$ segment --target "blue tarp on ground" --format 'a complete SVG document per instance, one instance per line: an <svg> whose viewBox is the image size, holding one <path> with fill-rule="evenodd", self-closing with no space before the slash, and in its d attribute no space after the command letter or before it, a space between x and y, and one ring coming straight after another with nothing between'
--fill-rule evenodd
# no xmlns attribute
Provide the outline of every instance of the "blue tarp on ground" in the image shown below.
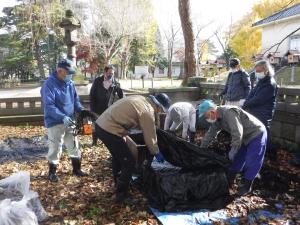
<svg viewBox="0 0 300 225"><path fill-rule="evenodd" d="M168 212L161 212L155 209L151 208L151 209L154 214L163 225L175 225L173 224L180 225L185 225L206 224L213 224L213 221L225 220L227 217L224 210L219 210L214 212L210 212L206 210L202 210L198 212L178 212L174 213Z"/></svg>
<svg viewBox="0 0 300 225"><path fill-rule="evenodd" d="M174 213L168 212L161 212L155 209L151 208L151 209L154 214L163 225L200 225L198 224L205 225L213 225L215 221L223 221L233 225L239 225L240 219L236 217L232 218L233 217L229 218L226 214L225 210L219 210L212 212L205 210L201 210L197 212L178 212ZM248 215L248 221L251 225L256 221L263 216L264 218L271 219L279 219L283 217L281 214L274 213L266 210L258 210Z"/></svg>

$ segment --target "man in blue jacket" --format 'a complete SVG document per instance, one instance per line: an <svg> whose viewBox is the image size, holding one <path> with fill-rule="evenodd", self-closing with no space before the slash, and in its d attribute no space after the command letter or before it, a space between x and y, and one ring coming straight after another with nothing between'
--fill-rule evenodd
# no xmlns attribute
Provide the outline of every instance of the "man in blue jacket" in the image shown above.
<svg viewBox="0 0 300 225"><path fill-rule="evenodd" d="M244 102L250 91L251 87L250 78L247 72L241 68L240 64L240 60L236 58L234 58L230 60L230 65L231 71L228 75L224 90L220 93L220 96L225 96L225 104L228 105L233 105L241 107L243 106Z"/></svg>
<svg viewBox="0 0 300 225"><path fill-rule="evenodd" d="M267 130L268 138L267 149L268 153L272 153L269 151L276 151L272 149L271 143L270 130L271 122L273 118L275 110L276 102L277 90L278 90L276 82L274 78L274 71L269 62L265 60L261 60L256 63L255 68L255 74L258 80L258 83L250 93L245 102L243 108L260 120L265 126ZM271 152L275 154L270 154L270 156L276 157L276 152Z"/></svg>
<svg viewBox="0 0 300 225"><path fill-rule="evenodd" d="M42 100L44 108L44 121L48 131L49 149L47 157L49 164L49 180L53 182L58 182L59 178L56 174L57 166L58 166L63 144L65 145L71 158L73 169L73 174L79 176L85 176L86 174L81 169L81 154L77 137L73 135L72 130L70 127L73 123L74 116L75 112L80 112L84 109L80 102L79 97L76 92L72 77L75 72L75 69L71 60L65 59L58 63L57 70L52 73L51 76L47 79L42 87L41 92Z"/></svg>

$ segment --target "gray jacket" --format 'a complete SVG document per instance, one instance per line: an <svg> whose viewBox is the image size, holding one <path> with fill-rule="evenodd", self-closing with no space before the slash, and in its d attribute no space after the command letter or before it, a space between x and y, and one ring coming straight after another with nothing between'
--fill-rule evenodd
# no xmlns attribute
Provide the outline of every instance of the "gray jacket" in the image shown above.
<svg viewBox="0 0 300 225"><path fill-rule="evenodd" d="M218 106L217 109L219 113L220 117L216 122L212 124L208 131L205 135L201 143L201 147L207 147L210 141L216 136L217 132L223 129L231 134L231 148L238 149L241 147L242 143L246 145L248 144L255 138L260 134L265 131L265 126L256 118L250 114L238 107L234 106Z"/></svg>
<svg viewBox="0 0 300 225"><path fill-rule="evenodd" d="M233 72L235 73L230 72L227 79L225 87L221 94L221 95L225 95L226 100L229 101L238 101L241 99L245 99L248 95L250 91L251 87L250 78L248 74L245 70L240 70L236 72Z"/></svg>

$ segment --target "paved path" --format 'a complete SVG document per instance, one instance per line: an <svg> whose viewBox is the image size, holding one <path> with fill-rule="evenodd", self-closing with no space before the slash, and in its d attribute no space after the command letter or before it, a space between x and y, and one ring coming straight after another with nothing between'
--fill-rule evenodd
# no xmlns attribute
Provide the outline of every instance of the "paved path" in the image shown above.
<svg viewBox="0 0 300 225"><path fill-rule="evenodd" d="M40 87L33 87L29 88L25 88L5 89L0 89L0 98L7 98L28 97L39 97L40 95ZM153 83L154 88L163 87L177 87L181 85L182 80L173 80L171 83L171 80L155 80ZM132 87L135 89L142 89L142 81L140 80L128 80L120 80L121 86L121 87L125 89L129 89ZM89 84L85 86L76 86L77 91L79 95L88 95L92 84ZM151 88L152 84L151 80L145 80L144 84L145 88Z"/></svg>

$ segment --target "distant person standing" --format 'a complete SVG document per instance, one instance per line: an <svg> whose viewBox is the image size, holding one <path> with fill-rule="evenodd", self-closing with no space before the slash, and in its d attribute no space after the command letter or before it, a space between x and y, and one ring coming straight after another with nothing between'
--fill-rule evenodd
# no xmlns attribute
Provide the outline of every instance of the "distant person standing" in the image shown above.
<svg viewBox="0 0 300 225"><path fill-rule="evenodd" d="M99 115L101 115L109 106L113 104L116 99L116 94L120 100L122 97L123 99L124 95L123 91L121 88L119 83L115 80L114 75L115 70L113 66L109 65L104 68L104 75L101 76L96 78L93 83L90 92L90 107L91 111ZM94 147L97 143L97 137L94 132L92 136L93 140L92 144Z"/></svg>
<svg viewBox="0 0 300 225"><path fill-rule="evenodd" d="M267 151L268 154L273 153L269 155L273 157L274 160L276 158L276 154L275 149L273 150L271 143L270 126L274 115L276 103L276 98L278 89L277 84L274 78L274 70L271 66L269 62L265 60L260 60L255 65L255 76L257 77L258 81L257 85L251 91L244 104L243 108L247 111L253 115L262 122L265 126L268 134Z"/></svg>
<svg viewBox="0 0 300 225"><path fill-rule="evenodd" d="M224 90L221 92L220 96L224 96L226 101L225 100L225 105L232 105L242 107L245 101L245 100L249 93L251 88L250 78L248 74L245 70L241 68L240 64L240 60L238 58L234 58L230 60L230 65L231 71L228 76L225 86Z"/></svg>

